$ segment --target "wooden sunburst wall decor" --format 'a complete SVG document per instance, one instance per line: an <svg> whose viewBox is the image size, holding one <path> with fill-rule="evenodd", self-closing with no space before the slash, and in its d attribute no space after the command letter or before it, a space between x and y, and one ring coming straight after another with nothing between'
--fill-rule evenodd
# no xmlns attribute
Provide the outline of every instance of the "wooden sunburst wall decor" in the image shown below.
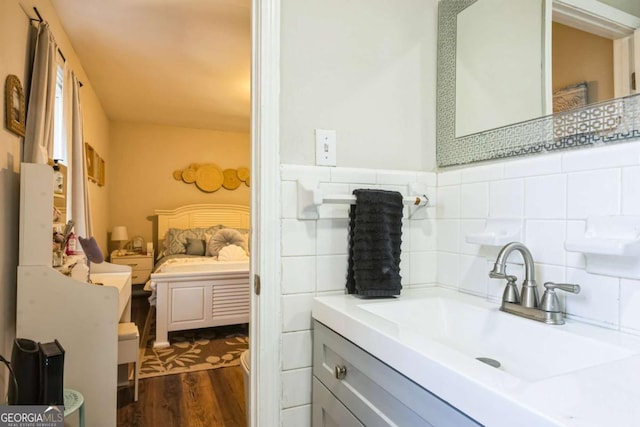
<svg viewBox="0 0 640 427"><path fill-rule="evenodd" d="M222 170L213 164L199 164L193 163L184 169L174 170L173 175L174 179L190 184L195 184L197 188L206 193L211 193L223 188L230 190L236 190L243 182L248 188L250 185L250 173L248 168L242 167L235 169L226 169Z"/></svg>

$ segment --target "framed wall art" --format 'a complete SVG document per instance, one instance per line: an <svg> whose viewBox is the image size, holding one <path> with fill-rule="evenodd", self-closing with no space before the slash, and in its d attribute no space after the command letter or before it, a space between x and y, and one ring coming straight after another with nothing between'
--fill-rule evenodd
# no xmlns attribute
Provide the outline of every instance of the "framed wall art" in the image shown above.
<svg viewBox="0 0 640 427"><path fill-rule="evenodd" d="M105 168L105 162L103 158L99 156L96 156L97 160L97 170L98 168L97 177L97 183L100 187L105 185L105 177L106 173Z"/></svg>
<svg viewBox="0 0 640 427"><path fill-rule="evenodd" d="M94 148L88 143L85 143L85 155L87 170L87 176L89 180L96 182L96 157Z"/></svg>

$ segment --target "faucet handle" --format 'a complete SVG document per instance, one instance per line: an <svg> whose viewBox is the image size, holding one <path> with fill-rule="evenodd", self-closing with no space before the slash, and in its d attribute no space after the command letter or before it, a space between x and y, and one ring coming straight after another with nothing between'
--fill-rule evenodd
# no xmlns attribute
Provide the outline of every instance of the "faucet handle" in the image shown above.
<svg viewBox="0 0 640 427"><path fill-rule="evenodd" d="M567 284L563 283L545 282L544 285L545 289L540 306L541 310L549 312L560 312L560 305L555 289L559 289L568 292L574 293L576 294L580 292L580 286L576 284Z"/></svg>
<svg viewBox="0 0 640 427"><path fill-rule="evenodd" d="M545 282L544 286L546 290L545 293L548 291L553 292L557 289L577 294L580 292L580 286L577 284L553 283L555 282Z"/></svg>
<svg viewBox="0 0 640 427"><path fill-rule="evenodd" d="M517 277L512 275L506 275L507 284L504 290L503 295L503 302L506 302L518 304L520 303L520 296L516 284Z"/></svg>

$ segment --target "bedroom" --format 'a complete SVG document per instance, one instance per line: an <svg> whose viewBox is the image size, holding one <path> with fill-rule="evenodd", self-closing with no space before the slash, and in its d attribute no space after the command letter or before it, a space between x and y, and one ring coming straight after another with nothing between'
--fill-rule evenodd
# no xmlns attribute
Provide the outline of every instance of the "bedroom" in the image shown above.
<svg viewBox="0 0 640 427"><path fill-rule="evenodd" d="M110 240L113 227L126 225L129 240L139 237L146 243L154 242L154 210L203 203L248 205L251 190L247 182L232 190L202 191L194 184L174 179L174 171L187 169L192 164L213 164L222 169L249 168L251 163L249 128L250 90L250 1L209 3L192 2L192 8L182 1L182 13L168 7L156 8L150 3L136 9L124 10L129 2L110 2L108 11L98 10L99 2L13 0L1 3L1 15L4 40L13 40L2 48L4 74L16 74L24 86L29 81L27 52L29 19L36 17L33 6L50 25L59 48L83 84L82 95L84 138L102 158L106 166L104 186L89 180L88 187L91 209L92 233L105 256L118 248L119 243ZM18 206L20 163L23 155L21 138L9 132L3 132L2 141L6 143L2 179L4 184L3 201L6 206ZM7 256L1 267L6 282L15 282L18 255L12 247L18 240L19 213L4 209L2 221L6 224L5 252ZM2 288L1 353L10 355L15 325L15 286ZM149 45L140 46L132 41L146 37ZM7 388L5 377L0 376L1 389ZM101 33L106 27L115 30L110 34ZM189 21L189 28L184 27L184 19Z"/></svg>

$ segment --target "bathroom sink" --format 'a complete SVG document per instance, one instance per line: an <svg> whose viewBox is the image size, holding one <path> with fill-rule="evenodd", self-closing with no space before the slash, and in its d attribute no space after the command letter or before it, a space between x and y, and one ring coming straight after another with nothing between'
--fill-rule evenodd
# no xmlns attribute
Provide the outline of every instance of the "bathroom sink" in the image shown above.
<svg viewBox="0 0 640 427"><path fill-rule="evenodd" d="M640 353L637 346L628 346L616 339L607 339L607 329L573 322L560 326L552 326L521 318L499 311L497 303L493 303L474 297L467 298L456 293L440 293L428 297L387 300L383 302L363 302L357 307L388 322L392 322L397 328L421 340L430 340L473 359L481 359L486 363L522 380L532 382L625 358Z"/></svg>
<svg viewBox="0 0 640 427"><path fill-rule="evenodd" d="M640 339L636 336L570 319L563 325L548 325L500 311L498 302L437 286L405 289L400 297L389 299L364 299L351 295L327 295L314 298L312 310L313 318L449 404L485 426L510 427L515 421L522 427L575 427L611 425L636 426L640 416Z"/></svg>

